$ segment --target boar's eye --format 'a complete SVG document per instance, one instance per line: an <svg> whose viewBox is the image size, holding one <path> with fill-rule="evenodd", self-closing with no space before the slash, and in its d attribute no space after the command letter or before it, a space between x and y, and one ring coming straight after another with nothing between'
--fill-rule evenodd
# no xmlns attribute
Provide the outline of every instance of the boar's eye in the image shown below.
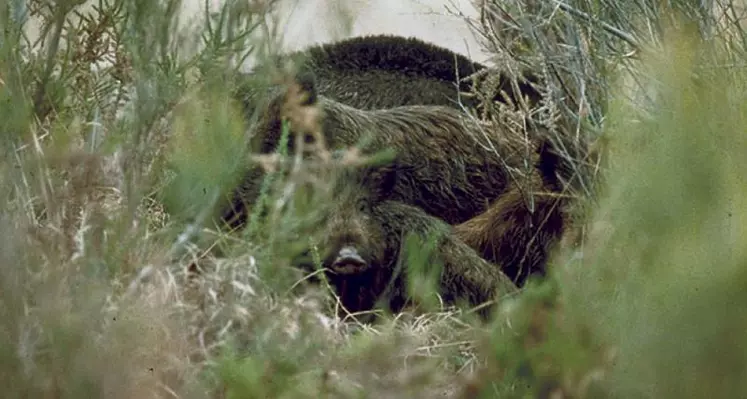
<svg viewBox="0 0 747 399"><path fill-rule="evenodd" d="M312 144L315 142L315 138L313 135L306 133L304 135L304 143L307 144Z"/></svg>
<svg viewBox="0 0 747 399"><path fill-rule="evenodd" d="M360 212L369 212L370 210L370 206L369 201L365 200L358 200L357 203L357 210Z"/></svg>

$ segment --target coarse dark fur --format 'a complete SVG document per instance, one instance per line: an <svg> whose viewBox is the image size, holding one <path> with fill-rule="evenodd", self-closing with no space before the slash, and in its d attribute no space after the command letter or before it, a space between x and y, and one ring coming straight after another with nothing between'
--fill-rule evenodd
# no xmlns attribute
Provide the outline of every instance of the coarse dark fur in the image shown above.
<svg viewBox="0 0 747 399"><path fill-rule="evenodd" d="M371 35L315 46L291 55L302 62L301 70L312 73L316 77L318 93L326 97L360 109L378 109L409 105L439 105L455 107L479 108L480 104L476 98L458 94L472 92L473 83L466 78L478 72L486 72L487 67L453 51L415 38L390 35ZM518 102L519 95L525 97L531 105L540 102L540 93L530 83L538 84L539 78L525 71L518 79L519 94L515 92L508 76L503 74L496 81L494 100L504 102L501 91L514 103ZM484 83L484 75L474 80L479 84Z"/></svg>
<svg viewBox="0 0 747 399"><path fill-rule="evenodd" d="M467 108L477 108L481 103L472 97L461 96L460 92L472 92L472 83L465 80L467 76L487 70L485 66L452 51L418 39L389 35L374 35L358 37L316 46L284 56L301 62L298 82L304 85L314 82L315 88L304 87L308 93L314 96L320 95L349 106L365 110L382 109L410 105L439 105L461 110L463 106ZM278 115L281 101L277 86L263 90L251 84L253 80L250 73L237 88L237 94L245 104L248 116L257 109L268 109L267 114ZM540 93L532 86L540 80L526 71L518 82L520 93L514 92L509 76L503 75L496 79L497 87L495 101L504 101L503 92L514 103L518 101L519 94L527 99L530 105L536 105L541 99ZM246 223L248 209L246 201L233 201L221 217L233 228L238 228ZM264 174L256 167L247 171L244 183L235 194L233 199L242 198L253 204L253 186ZM266 135L259 152L268 153L275 150L279 140L280 119L269 119L270 123L260 129L268 129L274 133ZM323 131L328 145L333 149L338 149L337 142L346 146L352 144L345 140L338 140L330 133ZM313 97L308 100L312 104L317 99Z"/></svg>
<svg viewBox="0 0 747 399"><path fill-rule="evenodd" d="M416 207L387 199L387 187L368 184L371 177L377 174L377 168L364 168L363 172L345 173L336 180L334 201L326 209L318 246L326 276L347 311L352 313L372 310L379 305L395 313L413 302L407 290L407 279L413 276L408 264L408 258L414 248L405 246L404 237L412 233L421 243L435 238L435 246L425 261L425 274L440 262L440 274L436 279L438 292L445 304L458 304L461 300L472 306L478 306L490 301L498 301L501 296L515 292L517 288L498 266L485 261L471 248L454 236L449 225ZM492 306L482 306L478 313L485 318L489 316ZM299 261L298 266L308 269L314 266Z"/></svg>
<svg viewBox="0 0 747 399"><path fill-rule="evenodd" d="M508 275L519 285L523 285L528 277L533 274L544 275L549 253L559 241L567 224L567 198L562 191L563 186L556 175L560 161L547 142L540 144L538 164L539 178L530 179L518 184L512 183L507 190L494 201L484 213L478 215L463 223L454 226L454 235L474 249L485 259L492 262L502 262L504 272Z"/></svg>
<svg viewBox="0 0 747 399"><path fill-rule="evenodd" d="M457 237L469 243L490 261L502 265L508 276L521 284L529 273L542 272L548 249L556 240L563 226L564 207L554 206L554 199L544 199L536 193L553 191L558 188L554 175L556 159L535 141L524 138L499 126L478 123L459 110L443 106L409 106L378 110L361 110L318 95L314 91L305 94L307 107L314 108L320 117L319 123L333 148L355 146L365 137L365 143L359 147L365 155L392 148L396 154L392 162L375 168L376 172L365 180L368 187L389 187L383 198L419 208L427 214L453 225L465 224L457 230ZM269 111L260 125L253 143L254 150L261 153L271 152L280 135L280 120ZM240 195L251 202L256 196L256 184L247 181ZM313 81L299 81L298 86L308 90L313 90ZM542 205L532 208L532 200ZM497 245L500 250L491 250Z"/></svg>
<svg viewBox="0 0 747 399"><path fill-rule="evenodd" d="M523 179L521 167L526 157L534 155L536 144L516 135L476 121L457 109L443 106L406 106L377 110L361 110L310 92L306 97L312 99L307 107L316 108L320 118L318 122L330 148L345 148L357 146L363 154L373 154L386 149L394 149L397 154L393 161L379 169L380 179L395 179L389 199L417 206L451 224L461 223L486 210L486 206L506 190L512 178ZM264 154L273 152L281 136L281 120L276 114L281 106L274 103L258 126L251 143L253 151ZM314 87L313 83L304 80L298 84L305 89ZM296 151L294 140L289 140L288 153ZM257 193L244 192L250 201ZM530 166L529 173L536 173L535 168Z"/></svg>

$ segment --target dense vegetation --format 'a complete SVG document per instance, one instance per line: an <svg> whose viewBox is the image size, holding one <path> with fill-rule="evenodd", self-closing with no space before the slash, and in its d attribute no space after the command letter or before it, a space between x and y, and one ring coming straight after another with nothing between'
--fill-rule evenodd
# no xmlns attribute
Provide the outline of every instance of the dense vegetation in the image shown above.
<svg viewBox="0 0 747 399"><path fill-rule="evenodd" d="M267 218L255 217L241 234L222 233L213 222L216 207L248 161L243 132L250 124L231 95L233 71L248 58L258 60L278 51L272 31L263 29L264 2L229 1L202 26L178 23L178 1L104 0L82 13L76 0L20 0L0 3L0 108L2 203L0 245L0 377L6 398L155 397L457 397L743 397L747 392L747 348L743 347L747 318L740 301L747 298L747 242L740 226L747 224L747 186L742 167L747 168L747 75L741 3L718 0L707 8L700 2L581 0L546 2L489 1L484 4L483 20L473 22L483 33L500 69L510 70L520 63L540 71L549 83L545 100L535 116L568 142L584 145L565 154L581 173L570 194L578 197L577 221L553 258L548 279L531 282L519 295L503 302L490 324L482 324L461 309L435 309L430 313L387 316L377 324L354 324L331 317L327 291L295 292L289 257L311 224L314 208L293 200L294 173L267 186ZM40 42L28 41L28 17L40 22ZM588 144L597 156L586 159Z"/></svg>

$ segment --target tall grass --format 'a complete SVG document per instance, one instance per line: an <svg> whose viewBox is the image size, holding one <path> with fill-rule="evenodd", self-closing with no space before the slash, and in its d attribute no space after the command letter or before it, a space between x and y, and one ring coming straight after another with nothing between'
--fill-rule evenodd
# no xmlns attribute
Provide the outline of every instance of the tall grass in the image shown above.
<svg viewBox="0 0 747 399"><path fill-rule="evenodd" d="M26 10L44 21L41 47L24 41L22 1L0 3L0 130L3 156L0 162L0 377L5 397L464 397L738 397L745 396L745 290L747 185L742 176L747 158L744 38L733 3L707 9L682 1L676 14L649 2L565 2L550 8L508 8L524 47L501 47L493 33L485 33L498 57L510 58L505 49L524 49L514 57L540 68L550 80L552 94L540 112L564 134L600 138L602 163L592 165L579 192L589 195L577 224L583 240L556 253L547 280L533 282L517 297L502 304L491 323L479 326L456 310L385 317L376 325L343 323L330 315L326 291L296 293L289 258L313 218L298 198L289 206L276 206L290 181L281 176L266 191L271 217L258 219L246 235L221 233L213 224L216 207L241 176L247 161L244 132L252 127L257 115L244 115L231 96L233 70L247 57L275 52L272 32L262 33L263 9L229 1L207 27L177 33L179 2L103 0L93 12L74 19L76 2L29 1ZM209 252L214 245L223 248L223 259ZM418 295L428 297L426 284L418 284Z"/></svg>
<svg viewBox="0 0 747 399"><path fill-rule="evenodd" d="M744 204L745 187L741 172L746 151L743 129L745 116L744 91L747 76L742 70L725 67L734 54L724 55L722 42L702 43L691 30L668 28L661 47L646 56L657 94L653 116L633 122L627 112L612 113L610 119L613 141L608 187L594 220L607 223L590 244L589 261L578 265L574 277L600 281L575 300L595 310L588 318L602 337L616 344L619 355L612 381L625 395L667 397L742 396L745 388L743 383L745 347L739 332L745 329L745 319L739 310L745 279L744 235L740 233Z"/></svg>

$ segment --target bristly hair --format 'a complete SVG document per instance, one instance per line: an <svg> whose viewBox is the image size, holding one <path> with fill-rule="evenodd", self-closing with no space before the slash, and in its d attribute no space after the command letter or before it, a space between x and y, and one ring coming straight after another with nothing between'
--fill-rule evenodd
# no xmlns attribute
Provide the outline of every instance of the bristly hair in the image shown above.
<svg viewBox="0 0 747 399"><path fill-rule="evenodd" d="M402 74L406 76L422 76L449 82L453 82L456 76L463 78L485 69L485 66L449 50L423 41L416 38L408 38L390 35L377 35L357 37L333 43L324 44L307 49L306 53L309 57L308 63L316 68L328 68L337 71L365 71L372 70L392 72ZM461 89L469 89L468 86Z"/></svg>
<svg viewBox="0 0 747 399"><path fill-rule="evenodd" d="M352 38L336 42L317 45L295 53L291 56L306 57L305 68L312 69L317 76L322 77L328 72L337 75L348 72L352 74L370 71L394 73L405 77L427 78L449 83L457 83L460 91L469 92L472 84L464 78L487 69L487 67L449 49L432 44L413 37L406 37L391 35L371 35ZM540 94L532 85L519 79L519 87L523 95L529 96L532 101L539 100ZM502 75L500 82L500 88L508 93L512 100L516 101L509 79ZM540 78L526 72L522 78L529 82L538 83Z"/></svg>

